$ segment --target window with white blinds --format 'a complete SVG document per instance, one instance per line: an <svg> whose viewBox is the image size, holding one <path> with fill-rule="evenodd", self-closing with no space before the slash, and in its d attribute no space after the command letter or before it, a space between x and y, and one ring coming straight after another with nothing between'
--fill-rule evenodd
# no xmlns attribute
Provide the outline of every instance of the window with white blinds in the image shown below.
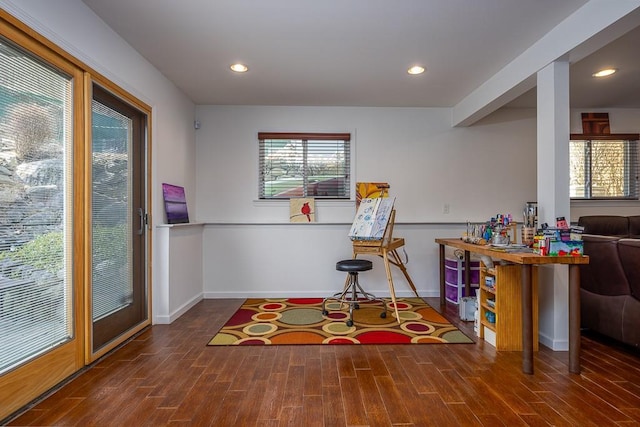
<svg viewBox="0 0 640 427"><path fill-rule="evenodd" d="M0 374L43 353L73 337L72 320L71 243L72 209L72 136L71 79L46 65L0 37Z"/></svg>
<svg viewBox="0 0 640 427"><path fill-rule="evenodd" d="M258 134L259 144L259 199L287 199L297 197L310 197L322 199L350 199L350 163L351 139L349 133L272 133L262 132Z"/></svg>
<svg viewBox="0 0 640 427"><path fill-rule="evenodd" d="M637 200L640 196L638 179L639 167L638 163L639 149L637 136L630 135L633 139L621 139L613 135L609 137L604 136L592 139L570 140L570 197L576 199L624 199Z"/></svg>

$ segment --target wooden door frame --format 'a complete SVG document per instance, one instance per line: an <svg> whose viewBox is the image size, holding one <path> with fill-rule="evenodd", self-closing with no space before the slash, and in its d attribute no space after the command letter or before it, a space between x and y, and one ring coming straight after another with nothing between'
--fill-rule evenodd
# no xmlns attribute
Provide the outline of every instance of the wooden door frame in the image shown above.
<svg viewBox="0 0 640 427"><path fill-rule="evenodd" d="M91 266L92 256L91 250L92 226L91 220L92 196L91 173L85 173L85 219L84 239L87 243L87 249L85 253L85 274L84 283L89 284L84 296L85 330L84 338L85 348L85 363L90 364L147 327L151 325L152 311L151 261L152 257L152 230L149 221L145 234L146 245L145 280L147 316L145 320L132 328L122 335L94 351L92 343L92 294L91 290L92 276ZM85 148L89 154L85 157L85 171L91 171L91 146L92 142L91 127L91 118L92 88L95 84L137 109L146 116L146 136L144 143L146 157L144 161L146 169L146 177L145 181L147 214L151 219L151 191L150 187L151 179L151 108L146 104L121 89L108 80L100 76L85 72L84 86L85 102L87 106L84 110L86 126L85 131Z"/></svg>

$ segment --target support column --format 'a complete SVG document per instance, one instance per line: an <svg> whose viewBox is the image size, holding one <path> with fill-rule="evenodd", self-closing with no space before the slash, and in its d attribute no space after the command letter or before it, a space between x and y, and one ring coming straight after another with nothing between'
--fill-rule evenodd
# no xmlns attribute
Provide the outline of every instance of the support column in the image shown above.
<svg viewBox="0 0 640 427"><path fill-rule="evenodd" d="M558 215L570 219L569 169L570 108L569 101L569 62L565 58L549 64L537 73L537 195L539 224L545 223L554 228ZM539 329L544 344L555 350L568 350L568 271L566 266L556 265L539 269L540 319Z"/></svg>

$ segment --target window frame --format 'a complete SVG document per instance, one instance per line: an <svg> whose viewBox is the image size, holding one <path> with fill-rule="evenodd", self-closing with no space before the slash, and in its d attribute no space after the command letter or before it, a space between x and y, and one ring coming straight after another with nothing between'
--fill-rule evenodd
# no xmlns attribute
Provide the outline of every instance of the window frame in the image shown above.
<svg viewBox="0 0 640 427"><path fill-rule="evenodd" d="M640 169L640 134L604 134L600 135L586 134L570 134L570 144L574 142L585 142L588 144L592 142L617 142L622 141L635 145L635 158L631 159L629 155L630 153L626 153L624 158L625 166L625 171L628 172L628 182L626 182L630 189L630 194L627 196L611 196L603 197L593 196L593 182L590 178L585 178L584 190L585 194L583 197L571 197L571 201L636 201L640 200L640 183L639 179ZM588 157L585 161L585 175L592 175L592 159Z"/></svg>
<svg viewBox="0 0 640 427"><path fill-rule="evenodd" d="M353 200L352 194L353 162L353 141L349 132L327 132L323 133L305 132L258 132L258 200L262 202L269 201L277 201L282 200L287 201L292 198L303 197L315 198L319 200L332 201L348 201ZM302 141L303 145L302 166L303 170L302 195L285 195L277 196L265 194L265 167L264 163L266 146L264 142L270 140L281 140ZM344 154L344 182L342 188L344 192L340 195L335 195L325 196L314 194L309 194L309 183L307 179L309 175L309 170L307 160L307 144L311 141L323 141L336 142L341 141L345 143Z"/></svg>

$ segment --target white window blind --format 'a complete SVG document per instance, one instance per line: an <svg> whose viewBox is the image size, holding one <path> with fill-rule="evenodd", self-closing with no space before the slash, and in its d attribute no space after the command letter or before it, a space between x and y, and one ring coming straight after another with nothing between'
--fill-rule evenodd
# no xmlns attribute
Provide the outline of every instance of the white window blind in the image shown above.
<svg viewBox="0 0 640 427"><path fill-rule="evenodd" d="M638 171L638 144L637 135L628 135L629 139L621 139L617 136L613 135L589 139L572 139L570 143L570 197L576 199L626 199L637 200L639 196Z"/></svg>
<svg viewBox="0 0 640 427"><path fill-rule="evenodd" d="M350 199L350 133L270 133L262 132L258 134L259 144L259 199L287 199L295 197L310 197L323 199Z"/></svg>
<svg viewBox="0 0 640 427"><path fill-rule="evenodd" d="M56 71L0 38L0 374L72 338L71 228L72 184L72 134L71 81L69 77Z"/></svg>
<svg viewBox="0 0 640 427"><path fill-rule="evenodd" d="M132 250L126 238L132 234L132 212L129 211L127 202L131 199L131 170L130 157L132 120L115 110L93 99L92 106L92 189L93 193L92 202L92 320L96 321L129 305L132 301Z"/></svg>

